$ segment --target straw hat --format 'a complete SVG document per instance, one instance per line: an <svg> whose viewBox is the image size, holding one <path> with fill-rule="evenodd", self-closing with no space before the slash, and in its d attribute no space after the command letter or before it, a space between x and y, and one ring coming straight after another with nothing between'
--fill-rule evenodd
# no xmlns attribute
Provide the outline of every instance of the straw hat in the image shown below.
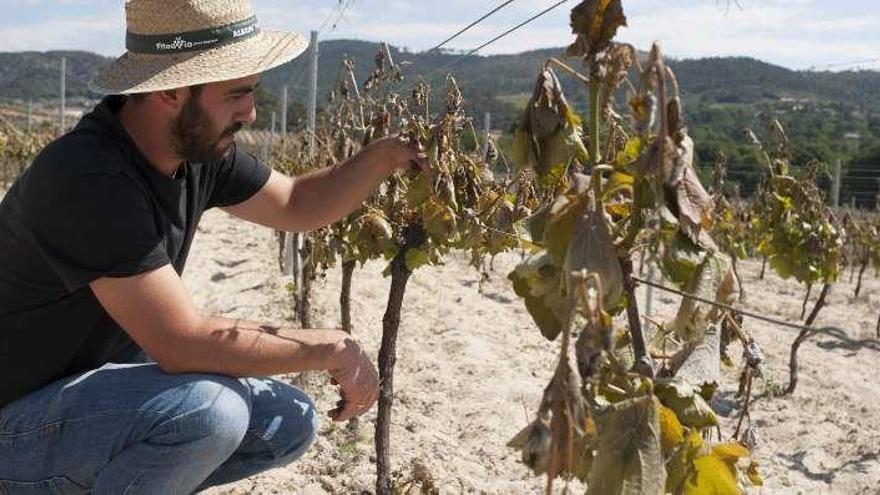
<svg viewBox="0 0 880 495"><path fill-rule="evenodd" d="M309 42L299 34L263 30L259 28L250 0L127 0L125 5L127 26L126 45L127 51L96 77L89 85L96 91L113 94L127 94L157 91L240 78L256 74L290 61L304 51Z"/></svg>

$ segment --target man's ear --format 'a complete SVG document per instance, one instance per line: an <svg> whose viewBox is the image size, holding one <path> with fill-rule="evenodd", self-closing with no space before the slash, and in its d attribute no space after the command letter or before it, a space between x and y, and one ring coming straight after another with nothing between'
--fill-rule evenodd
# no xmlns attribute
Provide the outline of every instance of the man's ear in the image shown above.
<svg viewBox="0 0 880 495"><path fill-rule="evenodd" d="M164 106L168 107L171 110L178 110L182 107L186 100L189 92L188 88L178 88L176 89L159 91L155 93L157 101Z"/></svg>

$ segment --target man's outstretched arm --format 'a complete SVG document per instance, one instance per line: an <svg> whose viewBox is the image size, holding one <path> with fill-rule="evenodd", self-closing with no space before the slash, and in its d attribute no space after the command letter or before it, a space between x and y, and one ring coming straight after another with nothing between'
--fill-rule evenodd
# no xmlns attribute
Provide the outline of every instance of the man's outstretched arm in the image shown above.
<svg viewBox="0 0 880 495"><path fill-rule="evenodd" d="M293 232L306 232L332 223L356 210L384 180L397 169L408 167L413 163L424 169L426 165L426 159L418 150L396 137L391 137L378 140L345 162L292 178L273 170L269 180L263 188L246 201L223 209L234 216L278 230Z"/></svg>
<svg viewBox="0 0 880 495"><path fill-rule="evenodd" d="M343 401L338 409L329 413L334 420L343 421L367 411L378 397L378 375L369 357L349 335L339 330L310 330L279 328L252 322L198 314L177 274L170 265L149 272L126 278L102 278L91 283L91 289L107 312L157 363L165 371L171 373L213 373L238 377L261 376L292 372L326 370L340 387Z"/></svg>

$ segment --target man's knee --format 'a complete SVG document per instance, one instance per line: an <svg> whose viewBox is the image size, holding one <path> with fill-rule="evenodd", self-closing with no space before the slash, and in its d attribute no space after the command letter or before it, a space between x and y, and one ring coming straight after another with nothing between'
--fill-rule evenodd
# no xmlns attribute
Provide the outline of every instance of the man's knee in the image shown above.
<svg viewBox="0 0 880 495"><path fill-rule="evenodd" d="M251 415L251 400L248 390L238 380L220 375L192 375L193 380L174 392L178 397L171 400L173 406L170 410L162 411L167 418L170 413L169 421L174 423L172 430L176 441L200 441L219 451L233 452L241 442L248 429Z"/></svg>
<svg viewBox="0 0 880 495"><path fill-rule="evenodd" d="M312 399L298 388L270 379L247 379L252 392L253 410L255 428L250 433L257 435L267 447L273 458L273 465L277 467L291 463L305 454L316 438L319 424L318 416Z"/></svg>

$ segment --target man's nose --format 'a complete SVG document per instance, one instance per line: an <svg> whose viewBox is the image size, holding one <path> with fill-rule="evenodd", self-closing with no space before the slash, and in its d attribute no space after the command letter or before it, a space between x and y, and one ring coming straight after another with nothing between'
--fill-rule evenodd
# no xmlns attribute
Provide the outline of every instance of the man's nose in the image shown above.
<svg viewBox="0 0 880 495"><path fill-rule="evenodd" d="M257 112L255 104L251 104L243 120L244 123L251 124L256 121L257 116Z"/></svg>
<svg viewBox="0 0 880 495"><path fill-rule="evenodd" d="M251 124L256 121L257 115L255 100L252 95L248 98L244 98L247 102L245 107L241 109L240 113L236 117L235 121L245 124Z"/></svg>

